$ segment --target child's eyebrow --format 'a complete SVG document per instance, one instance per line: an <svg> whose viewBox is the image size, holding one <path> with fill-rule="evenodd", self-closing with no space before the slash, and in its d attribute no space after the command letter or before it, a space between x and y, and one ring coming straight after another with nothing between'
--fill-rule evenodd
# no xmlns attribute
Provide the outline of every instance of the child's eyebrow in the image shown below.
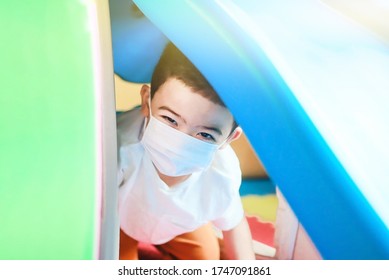
<svg viewBox="0 0 389 280"><path fill-rule="evenodd" d="M166 106L162 106L157 109L162 110L166 110L170 112L182 120L183 120L184 123L186 123L185 119L181 118L183 117L168 107Z"/></svg>
<svg viewBox="0 0 389 280"><path fill-rule="evenodd" d="M184 123L186 123L185 119L180 115L174 111L170 108L166 106L162 106L157 109L162 110L166 110L170 112L174 115L181 119ZM199 126L200 128L216 132L218 134L221 136L223 135L223 134L219 128L215 127L203 126Z"/></svg>
<svg viewBox="0 0 389 280"><path fill-rule="evenodd" d="M216 127L201 126L199 127L207 130L210 130L215 132L221 136L222 136L222 133L220 129Z"/></svg>

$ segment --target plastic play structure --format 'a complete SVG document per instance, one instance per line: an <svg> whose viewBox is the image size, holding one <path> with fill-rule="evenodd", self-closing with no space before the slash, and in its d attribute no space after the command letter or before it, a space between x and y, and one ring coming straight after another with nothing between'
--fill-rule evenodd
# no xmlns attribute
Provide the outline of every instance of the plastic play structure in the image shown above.
<svg viewBox="0 0 389 280"><path fill-rule="evenodd" d="M112 55L110 40L110 24L107 1L42 1L0 1L1 42L0 47L1 64L0 125L2 131L0 141L0 259L82 259L115 258L115 212L116 192L114 188L116 179L116 169L115 112Z"/></svg>
<svg viewBox="0 0 389 280"><path fill-rule="evenodd" d="M49 3L45 1L2 1L0 5L0 20L2 27L0 48L1 64L0 125L1 130L0 149L0 259L113 259L117 253L116 184L116 140L113 71L123 78L139 82L147 82L153 66L167 39L178 46L204 74L219 93L242 127L273 181L277 184L324 259L389 259L389 147L389 111L389 46L369 31L320 1L258 1L214 0L166 1L134 0L139 9L133 9L131 1L80 1L58 0Z"/></svg>

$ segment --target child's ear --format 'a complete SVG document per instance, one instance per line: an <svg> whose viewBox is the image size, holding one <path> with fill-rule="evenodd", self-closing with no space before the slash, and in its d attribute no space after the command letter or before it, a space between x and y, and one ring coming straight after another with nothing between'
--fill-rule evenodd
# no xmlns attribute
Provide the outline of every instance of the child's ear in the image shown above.
<svg viewBox="0 0 389 280"><path fill-rule="evenodd" d="M227 140L221 147L221 149L225 148L227 145L236 140L241 136L243 132L242 128L238 126L238 127L235 128L235 129L230 135Z"/></svg>
<svg viewBox="0 0 389 280"><path fill-rule="evenodd" d="M150 87L147 85L142 85L140 92L141 98L141 111L144 116L147 117L149 116L150 108L149 109L150 103L149 105L150 93Z"/></svg>

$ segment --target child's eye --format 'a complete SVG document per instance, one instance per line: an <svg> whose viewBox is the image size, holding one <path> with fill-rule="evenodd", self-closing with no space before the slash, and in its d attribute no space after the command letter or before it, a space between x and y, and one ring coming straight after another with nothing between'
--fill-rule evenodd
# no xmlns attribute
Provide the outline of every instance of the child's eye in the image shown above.
<svg viewBox="0 0 389 280"><path fill-rule="evenodd" d="M174 126L177 126L178 125L176 121L173 119L167 116L162 116L163 120L164 119L170 124Z"/></svg>
<svg viewBox="0 0 389 280"><path fill-rule="evenodd" d="M209 142L216 142L215 138L210 134L204 132L201 132L197 134L201 137L201 139L206 141Z"/></svg>

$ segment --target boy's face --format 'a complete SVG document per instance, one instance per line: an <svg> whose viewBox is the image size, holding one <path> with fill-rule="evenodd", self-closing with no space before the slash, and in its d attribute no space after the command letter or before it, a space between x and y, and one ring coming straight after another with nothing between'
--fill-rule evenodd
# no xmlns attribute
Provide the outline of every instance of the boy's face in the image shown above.
<svg viewBox="0 0 389 280"><path fill-rule="evenodd" d="M224 107L214 103L199 94L194 92L191 88L187 87L182 81L174 78L170 78L157 90L151 102L151 110L153 117L166 124L182 132L206 142L214 144L220 144L227 139L227 143L238 138L241 133L240 127L231 134L231 130L233 125L233 118L229 111ZM148 99L149 101L150 90L148 86L143 86L141 91L142 103L142 112L146 118L149 114Z"/></svg>

